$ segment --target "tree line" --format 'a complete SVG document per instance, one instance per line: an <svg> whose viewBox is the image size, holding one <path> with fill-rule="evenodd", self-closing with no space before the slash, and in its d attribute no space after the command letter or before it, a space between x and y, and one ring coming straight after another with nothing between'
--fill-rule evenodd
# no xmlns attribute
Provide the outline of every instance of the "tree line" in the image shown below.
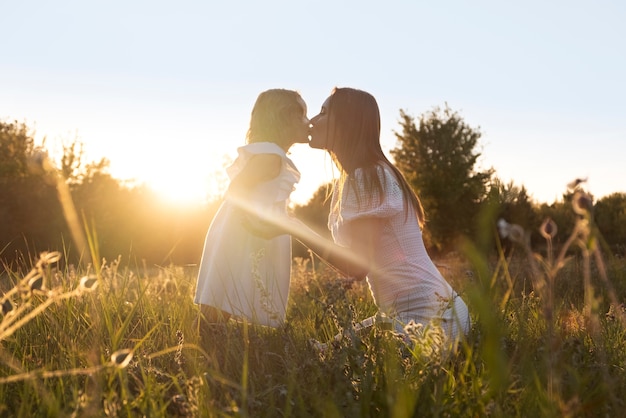
<svg viewBox="0 0 626 418"><path fill-rule="evenodd" d="M128 184L113 177L109 172L109 161L104 158L96 162L85 163L82 144L75 142L63 145L63 154L54 171L46 167L46 150L36 147L32 132L25 124L16 122L0 122L0 254L0 259L5 263L27 263L40 251L60 250L70 262L76 263L85 254L78 254L60 199L59 186L67 185L79 224L97 256L108 261L124 256L129 263L159 265L196 263L199 258L205 233L219 203L214 201L205 205L183 207L165 201L147 187Z"/></svg>
<svg viewBox="0 0 626 418"><path fill-rule="evenodd" d="M85 232L91 250L103 259L126 258L129 263L154 266L196 264L199 260L206 231L220 203L219 198L201 205L180 206L164 200L145 186L129 184L115 178L108 171L109 161L84 162L82 143L74 142L64 145L61 159L51 168L45 149L36 146L32 132L24 123L0 121L0 259L6 265L25 263L42 251L61 250L69 262L76 262L81 258L67 220L61 190L68 190L81 229ZM555 243L566 240L575 225L576 215L571 208L574 190L584 188L584 182L577 182L563 193L562 199L551 203L534 202L525 187L500 181L493 169L478 170L480 129L468 125L459 114L446 106L436 107L416 118L400 110L400 130L396 132L397 146L390 151L394 161L421 198L427 217L425 238L430 251L436 256L459 250L463 240L476 240L487 235L494 242L498 218L519 225L527 231L532 244L541 245L542 239L537 230L546 219L552 219L558 227ZM608 251L622 255L626 253L626 193L615 193L592 202L594 225L604 240L603 244ZM293 213L327 237L326 221L329 207L328 185L319 188L305 205L294 206ZM306 249L295 244L294 256L307 256Z"/></svg>

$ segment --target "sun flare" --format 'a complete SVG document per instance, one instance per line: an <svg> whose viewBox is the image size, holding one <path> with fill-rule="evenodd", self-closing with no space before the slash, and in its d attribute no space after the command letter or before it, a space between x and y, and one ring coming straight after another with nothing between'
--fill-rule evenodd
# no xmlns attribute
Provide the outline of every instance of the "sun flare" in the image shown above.
<svg viewBox="0 0 626 418"><path fill-rule="evenodd" d="M153 191L160 197L166 201L178 205L193 205L206 203L219 197L225 188L224 174L217 170L212 173L202 172L201 169L192 170L191 168L183 169L182 168L173 173L155 173L145 180L144 184Z"/></svg>
<svg viewBox="0 0 626 418"><path fill-rule="evenodd" d="M145 186L158 196L164 202L174 204L179 206L203 204L219 198L227 186L227 176L225 170L225 163L218 158L212 159L203 157L206 153L198 152L184 155L177 152L167 155L163 152L157 155L155 151L151 158L143 161L139 170L136 161L132 159L119 159L112 161L111 172L114 177L128 181L132 184Z"/></svg>

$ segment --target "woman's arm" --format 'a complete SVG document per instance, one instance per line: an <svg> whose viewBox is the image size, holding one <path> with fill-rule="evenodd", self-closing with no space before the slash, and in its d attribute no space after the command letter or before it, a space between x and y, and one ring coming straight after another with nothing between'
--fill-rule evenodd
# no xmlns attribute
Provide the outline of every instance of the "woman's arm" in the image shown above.
<svg viewBox="0 0 626 418"><path fill-rule="evenodd" d="M253 234L266 239L271 239L277 236L286 234L290 235L307 247L319 257L345 276L360 280L364 279L370 269L371 254L373 254L373 247L367 244L371 242L378 224L372 225L373 229L368 226L372 221L364 219L355 224L356 229L353 240L359 241L351 248L338 245L331 239L325 238L314 231L301 221L291 216L285 214L251 213L249 217L244 220L245 227ZM245 207L241 201L241 206L245 211Z"/></svg>
<svg viewBox="0 0 626 418"><path fill-rule="evenodd" d="M350 221L351 241L351 250L356 254L360 254L367 262L368 269L363 276L373 269L375 267L374 263L378 240L382 232L382 228L384 219L376 217L365 217Z"/></svg>
<svg viewBox="0 0 626 418"><path fill-rule="evenodd" d="M289 232L292 236L310 249L323 260L346 276L361 280L374 268L373 262L376 249L375 242L381 231L382 222L380 218L368 217L351 221L350 226L352 243L350 247L345 247L338 245L331 240L325 238L316 233L299 220L294 220Z"/></svg>

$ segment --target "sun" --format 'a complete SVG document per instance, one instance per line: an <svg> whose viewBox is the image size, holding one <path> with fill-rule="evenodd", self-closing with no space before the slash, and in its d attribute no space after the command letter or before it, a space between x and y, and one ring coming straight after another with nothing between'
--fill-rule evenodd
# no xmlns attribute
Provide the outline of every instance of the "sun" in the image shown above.
<svg viewBox="0 0 626 418"><path fill-rule="evenodd" d="M110 170L113 177L127 181L131 184L148 187L163 203L179 206L202 205L218 200L227 188L228 182L226 167L231 164L236 154L236 148L210 141L201 140L191 135L181 135L183 138L174 143L155 139L148 147L138 141L125 141L124 146L110 147Z"/></svg>
<svg viewBox="0 0 626 418"><path fill-rule="evenodd" d="M136 159L126 158L119 158L112 160L111 169L111 174L116 178L127 181L132 185L145 186L154 193L165 203L180 206L202 205L218 199L223 193L227 186L227 177L224 163L218 159L214 160L208 158L202 159L198 156L203 153L191 153L184 155L174 152L169 155L153 153L152 157L144 160L138 165Z"/></svg>
<svg viewBox="0 0 626 418"><path fill-rule="evenodd" d="M162 199L173 204L186 206L200 204L206 201L208 191L203 190L199 187L195 187L186 179L170 177L166 178L153 178L146 182L145 185L158 195Z"/></svg>
<svg viewBox="0 0 626 418"><path fill-rule="evenodd" d="M202 205L218 198L223 192L225 188L223 178L224 174L217 168L211 172L207 172L205 167L196 168L188 166L179 166L177 169L170 172L161 171L152 173L149 177L144 180L144 184L158 195L162 199L171 204L179 206Z"/></svg>

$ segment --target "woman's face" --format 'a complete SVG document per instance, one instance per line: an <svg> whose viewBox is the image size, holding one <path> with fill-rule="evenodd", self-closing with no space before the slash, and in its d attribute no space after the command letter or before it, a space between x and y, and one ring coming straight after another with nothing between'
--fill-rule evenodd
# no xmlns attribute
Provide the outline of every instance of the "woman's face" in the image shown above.
<svg viewBox="0 0 626 418"><path fill-rule="evenodd" d="M310 134L311 138L309 142L310 147L318 149L328 149L328 132L329 116L328 111L331 97L327 98L322 105L320 113L311 119L310 122L312 126Z"/></svg>

